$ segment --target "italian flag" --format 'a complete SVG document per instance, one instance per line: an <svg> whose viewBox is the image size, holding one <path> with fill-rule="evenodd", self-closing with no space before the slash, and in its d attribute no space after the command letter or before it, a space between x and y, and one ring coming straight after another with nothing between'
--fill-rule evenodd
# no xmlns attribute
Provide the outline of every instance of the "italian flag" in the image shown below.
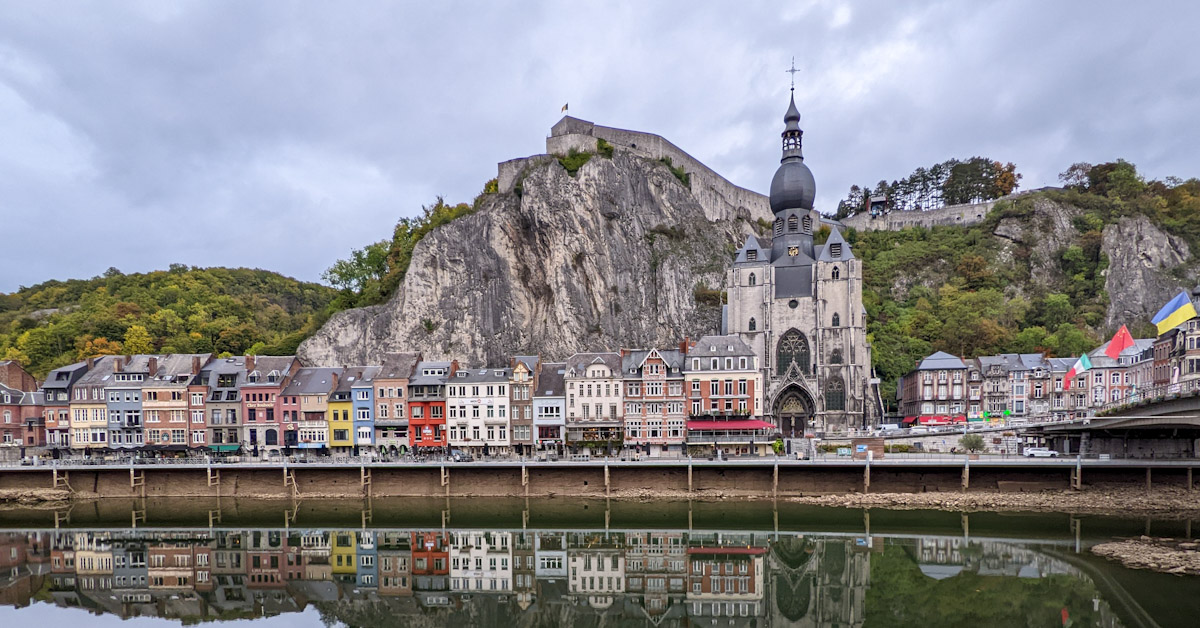
<svg viewBox="0 0 1200 628"><path fill-rule="evenodd" d="M1064 378L1064 389L1069 391L1072 382L1077 376L1092 368L1092 364L1087 354L1085 352L1074 365L1069 369Z"/></svg>

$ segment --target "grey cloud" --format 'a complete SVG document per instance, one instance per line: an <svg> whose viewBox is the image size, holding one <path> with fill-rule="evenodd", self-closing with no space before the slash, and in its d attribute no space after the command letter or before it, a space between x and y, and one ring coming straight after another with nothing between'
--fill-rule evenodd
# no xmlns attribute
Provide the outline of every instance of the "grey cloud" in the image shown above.
<svg viewBox="0 0 1200 628"><path fill-rule="evenodd" d="M797 56L797 100L804 118L806 156L818 180L818 206L831 211L850 184L902 177L917 166L978 153L1017 163L1028 187L1050 184L1071 161L1128 158L1150 176L1197 176L1195 111L1200 111L1200 63L1187 42L1200 11L1184 2L1136 11L1117 3L792 3L360 3L337 5L285 2L98 3L65 9L33 1L7 4L0 25L0 212L21 235L0 248L0 291L52 278L93 276L111 265L129 271L163 268L170 263L257 266L310 280L350 249L387 236L397 217L413 214L439 194L450 200L471 200L502 160L538 152L564 101L573 114L605 124L661 133L741 185L764 191L778 160L779 131L787 97L787 62Z"/></svg>

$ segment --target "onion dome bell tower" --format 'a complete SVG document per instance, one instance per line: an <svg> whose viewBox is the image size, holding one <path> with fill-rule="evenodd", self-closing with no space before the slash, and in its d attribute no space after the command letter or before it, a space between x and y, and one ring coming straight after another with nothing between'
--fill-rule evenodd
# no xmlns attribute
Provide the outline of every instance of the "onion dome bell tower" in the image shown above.
<svg viewBox="0 0 1200 628"><path fill-rule="evenodd" d="M772 211L777 214L789 209L812 210L815 197L815 181L811 172L804 162L802 151L802 131L799 126L800 114L795 104L793 95L784 118L785 128L782 134L782 155L781 164L775 174L770 187L770 203Z"/></svg>

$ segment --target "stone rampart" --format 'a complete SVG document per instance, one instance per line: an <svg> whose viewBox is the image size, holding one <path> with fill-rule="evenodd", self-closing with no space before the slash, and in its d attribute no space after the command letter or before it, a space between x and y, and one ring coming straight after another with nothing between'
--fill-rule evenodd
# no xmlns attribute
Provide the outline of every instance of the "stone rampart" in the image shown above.
<svg viewBox="0 0 1200 628"><path fill-rule="evenodd" d="M768 197L733 184L700 161L659 135L601 126L590 122L566 116L555 125L546 141L547 154L565 155L572 149L583 152L595 152L599 138L613 145L615 150L625 150L651 160L669 158L674 166L683 168L690 176L692 194L703 208L708 220L770 220L772 216ZM521 172L533 157L501 162L498 167L499 190L511 193Z"/></svg>
<svg viewBox="0 0 1200 628"><path fill-rule="evenodd" d="M898 230L919 226L927 227L956 225L965 226L981 222L1001 199L978 203L956 205L925 211L893 211L873 218L869 212L863 212L842 220L842 224L860 231L889 230Z"/></svg>

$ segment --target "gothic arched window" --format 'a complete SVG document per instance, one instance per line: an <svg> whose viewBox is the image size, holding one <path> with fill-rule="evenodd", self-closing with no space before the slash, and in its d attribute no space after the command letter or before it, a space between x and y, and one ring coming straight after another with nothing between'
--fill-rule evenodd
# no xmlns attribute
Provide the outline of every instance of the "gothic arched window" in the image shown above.
<svg viewBox="0 0 1200 628"><path fill-rule="evenodd" d="M756 331L756 319L752 317L749 321L748 330L751 331Z"/></svg>
<svg viewBox="0 0 1200 628"><path fill-rule="evenodd" d="M778 345L777 354L777 372L781 375L785 374L792 363L796 363L802 372L806 374L810 372L811 355L806 336L793 328L783 336Z"/></svg>
<svg viewBox="0 0 1200 628"><path fill-rule="evenodd" d="M843 360L842 350L840 348L836 348L831 351L829 360L831 364L841 364Z"/></svg>
<svg viewBox="0 0 1200 628"><path fill-rule="evenodd" d="M839 327L840 325L840 316L837 312L832 315L832 326L835 327Z"/></svg>
<svg viewBox="0 0 1200 628"><path fill-rule="evenodd" d="M803 220L803 229L805 233L812 233L813 222L811 216L805 216Z"/></svg>
<svg viewBox="0 0 1200 628"><path fill-rule="evenodd" d="M756 284L756 277L755 273L751 273L749 276L749 286L755 286Z"/></svg>
<svg viewBox="0 0 1200 628"><path fill-rule="evenodd" d="M788 232L793 232L797 231L797 217L794 215L790 215L787 220L788 228Z"/></svg>
<svg viewBox="0 0 1200 628"><path fill-rule="evenodd" d="M825 400L826 410L845 410L845 393L844 382L840 376L835 376L828 379L825 385Z"/></svg>
<svg viewBox="0 0 1200 628"><path fill-rule="evenodd" d="M835 280L840 279L840 268L834 265L831 272L831 278Z"/></svg>

